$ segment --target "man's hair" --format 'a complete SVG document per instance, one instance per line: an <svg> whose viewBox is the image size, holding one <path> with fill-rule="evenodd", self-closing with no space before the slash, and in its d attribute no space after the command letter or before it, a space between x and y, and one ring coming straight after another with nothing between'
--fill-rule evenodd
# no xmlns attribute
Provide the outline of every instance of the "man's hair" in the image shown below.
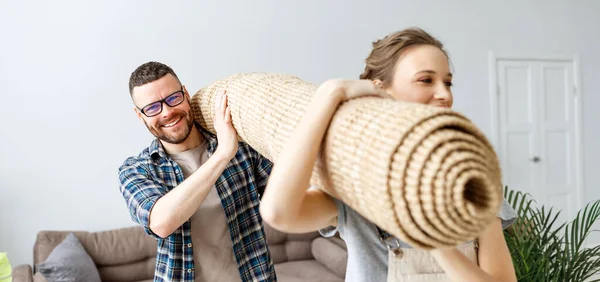
<svg viewBox="0 0 600 282"><path fill-rule="evenodd" d="M163 77L168 74L172 74L178 81L179 79L173 70L168 66L162 63L158 62L151 61L141 65L134 70L131 75L129 81L129 91L131 96L135 87L144 85L155 81Z"/></svg>

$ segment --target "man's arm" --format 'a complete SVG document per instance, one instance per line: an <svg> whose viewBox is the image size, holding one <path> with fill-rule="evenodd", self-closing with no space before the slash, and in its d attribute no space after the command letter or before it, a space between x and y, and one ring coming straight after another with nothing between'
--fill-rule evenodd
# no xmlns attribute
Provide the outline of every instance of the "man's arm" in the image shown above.
<svg viewBox="0 0 600 282"><path fill-rule="evenodd" d="M149 228L150 216L150 211L155 204L157 200L167 193L167 189L162 184L152 180L149 175L147 168L131 157L120 167L118 173L120 184L120 190L128 208L131 219L145 229L146 233L156 238L161 238Z"/></svg>
<svg viewBox="0 0 600 282"><path fill-rule="evenodd" d="M121 191L127 203L132 219L146 229L147 233L156 237L165 238L170 235L186 221L190 218L202 203L225 168L229 160L225 155L215 153L210 159L183 182L169 192L163 185L151 179L149 173L143 168L136 166L123 166L119 173L121 185Z"/></svg>
<svg viewBox="0 0 600 282"><path fill-rule="evenodd" d="M190 219L204 201L206 197L225 168L231 158L225 155L215 153L211 158L184 181L168 193L159 199L150 211L150 218L149 227L154 233L163 238L167 237L170 235L186 221Z"/></svg>

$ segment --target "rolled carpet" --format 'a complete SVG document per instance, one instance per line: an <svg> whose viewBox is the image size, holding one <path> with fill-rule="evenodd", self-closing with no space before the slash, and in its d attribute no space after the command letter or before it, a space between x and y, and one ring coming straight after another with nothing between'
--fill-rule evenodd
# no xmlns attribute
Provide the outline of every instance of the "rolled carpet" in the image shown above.
<svg viewBox="0 0 600 282"><path fill-rule="evenodd" d="M384 230L417 248L427 249L454 246L478 236L495 218L502 202L501 172L496 154L484 134L464 116L449 109L372 97L364 97L345 102L336 111L325 138L320 156L314 168L311 183L341 201ZM215 96L220 91L227 90L233 124L240 138L275 163L279 153L308 107L317 86L294 76L274 73L240 73L214 82L198 91L192 98L194 117L203 127L214 133L213 121Z"/></svg>

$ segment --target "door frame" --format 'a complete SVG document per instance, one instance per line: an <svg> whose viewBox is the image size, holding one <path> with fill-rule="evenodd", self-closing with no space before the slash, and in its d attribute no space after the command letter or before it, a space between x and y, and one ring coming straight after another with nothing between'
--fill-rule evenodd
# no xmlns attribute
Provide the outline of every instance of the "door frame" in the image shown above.
<svg viewBox="0 0 600 282"><path fill-rule="evenodd" d="M582 141L582 123L583 119L582 112L582 104L580 68L580 61L578 53L568 54L556 54L552 53L532 54L511 54L497 53L493 51L489 51L489 87L490 99L491 141L496 150L499 150L500 143L499 120L499 103L498 99L499 91L497 67L499 60L528 61L547 61L545 60L568 62L572 63L573 68L574 102L575 136L575 152L577 160L575 162L576 167L575 184L576 189L575 194L577 206L573 212L575 212L584 207L585 203L584 199L583 154L582 150L583 146Z"/></svg>

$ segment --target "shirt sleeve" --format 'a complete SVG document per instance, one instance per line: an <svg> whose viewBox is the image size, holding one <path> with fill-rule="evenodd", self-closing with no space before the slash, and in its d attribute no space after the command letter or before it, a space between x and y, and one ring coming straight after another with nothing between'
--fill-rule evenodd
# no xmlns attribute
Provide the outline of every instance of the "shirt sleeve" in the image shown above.
<svg viewBox="0 0 600 282"><path fill-rule="evenodd" d="M146 233L158 239L161 237L152 232L149 226L150 222L150 213L155 203L163 196L167 193L167 189L162 185L151 179L147 170L141 165L128 160L119 169L120 190L125 201L132 220L142 226Z"/></svg>
<svg viewBox="0 0 600 282"><path fill-rule="evenodd" d="M344 228L346 221L346 205L339 200L335 198L332 197L333 200L336 206L338 211L337 220L337 226L330 226L323 228L319 230L320 235L324 237L333 237L338 231L343 237Z"/></svg>
<svg viewBox="0 0 600 282"><path fill-rule="evenodd" d="M249 146L254 160L254 168L258 193L261 198L264 193L273 165L273 163L268 159L259 153Z"/></svg>

